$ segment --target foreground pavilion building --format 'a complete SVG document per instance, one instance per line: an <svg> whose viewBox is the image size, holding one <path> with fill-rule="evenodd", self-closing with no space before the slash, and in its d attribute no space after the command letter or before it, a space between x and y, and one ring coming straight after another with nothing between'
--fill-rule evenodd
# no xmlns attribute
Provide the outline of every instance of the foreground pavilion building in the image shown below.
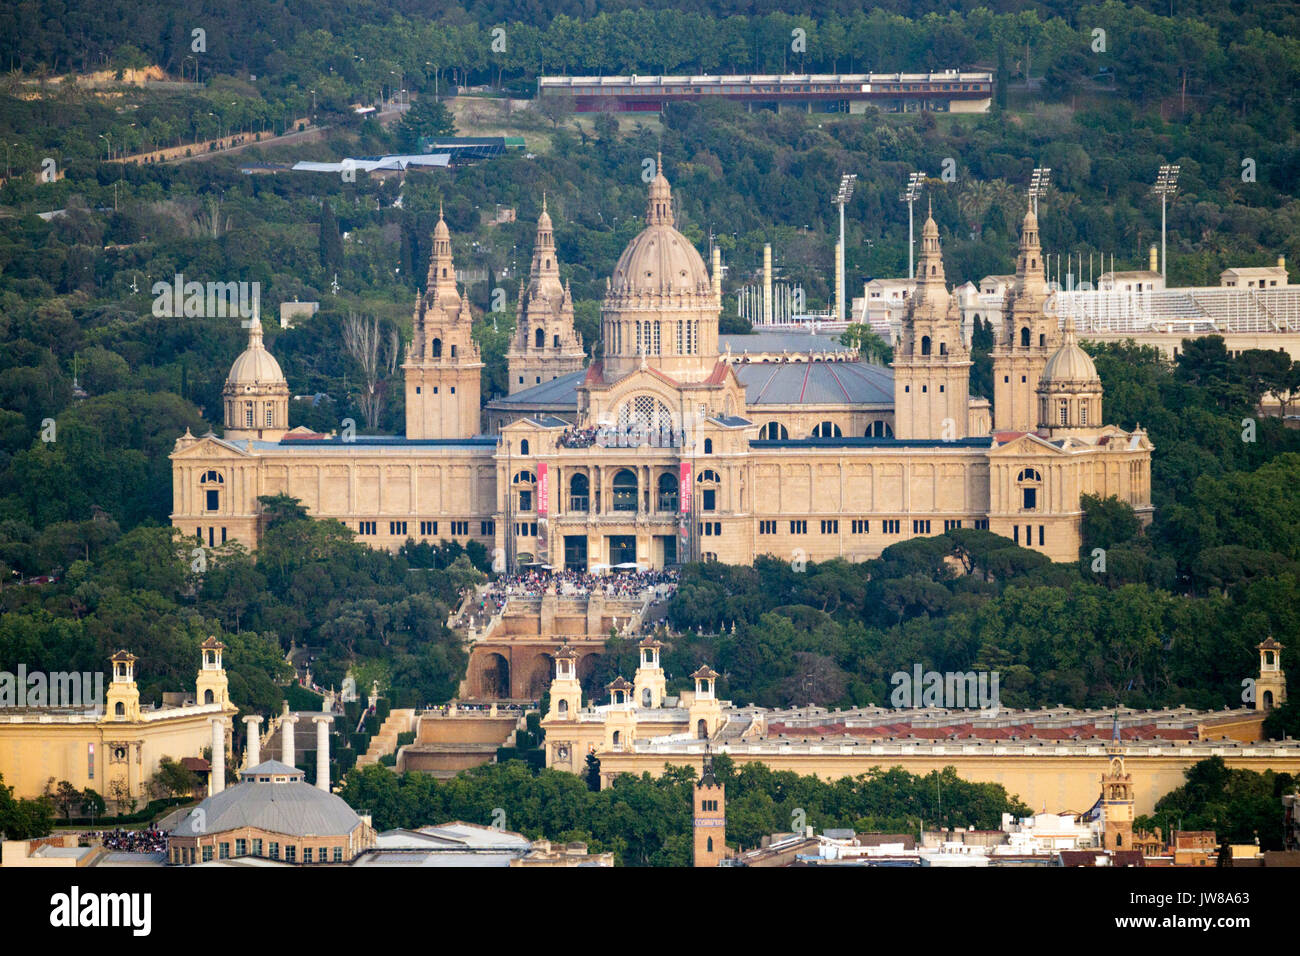
<svg viewBox="0 0 1300 956"><path fill-rule="evenodd" d="M234 540L255 549L263 529L258 496L284 493L300 500L313 517L339 519L371 546L395 549L408 540L481 542L508 567L536 564L587 570L613 566L661 567L703 558L745 565L762 553L793 560L867 559L900 541L960 527L988 529L1062 562L1079 557L1082 495L1116 496L1149 521L1151 444L1144 432L1105 424L1101 384L1090 358L1044 309L1044 269L1035 215L1026 215L1004 337L994 354L995 402L969 396L970 352L944 272L938 229L932 217L924 223L916 284L889 369L808 336L719 336L720 284L679 229L670 185L661 171L649 185L644 228L627 246L606 283L598 358L582 368L570 291L561 281L550 214L545 210L509 356L510 394L483 406L480 390L481 355L472 338L470 306L457 289L450 231L439 219L425 290L415 302L412 339L404 359L406 434L400 437L325 435L287 427L289 389L254 320L246 352L236 360L225 388L225 435L181 436L173 452L173 524L207 547Z"/></svg>

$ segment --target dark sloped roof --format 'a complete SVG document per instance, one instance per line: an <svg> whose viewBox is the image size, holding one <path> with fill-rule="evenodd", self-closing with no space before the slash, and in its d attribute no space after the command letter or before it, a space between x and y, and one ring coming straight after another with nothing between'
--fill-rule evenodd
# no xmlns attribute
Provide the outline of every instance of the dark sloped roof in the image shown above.
<svg viewBox="0 0 1300 956"><path fill-rule="evenodd" d="M739 381L745 387L747 404L751 406L773 405L873 404L892 405L894 398L892 369L864 362L800 362L743 364L733 366Z"/></svg>
<svg viewBox="0 0 1300 956"><path fill-rule="evenodd" d="M560 406L577 408L577 389L587 375L587 370L580 370L494 400L489 404L499 407L523 406L525 407Z"/></svg>

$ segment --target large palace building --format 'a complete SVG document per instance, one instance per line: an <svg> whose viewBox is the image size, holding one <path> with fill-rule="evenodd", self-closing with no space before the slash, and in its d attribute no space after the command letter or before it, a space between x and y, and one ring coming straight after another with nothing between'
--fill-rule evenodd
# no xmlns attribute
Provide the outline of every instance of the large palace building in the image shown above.
<svg viewBox="0 0 1300 956"><path fill-rule="evenodd" d="M1145 433L1105 424L1101 383L1068 321L1063 328L1045 313L1044 266L1034 213L1025 215L1015 276L993 360L995 391L991 420L987 401L969 397L970 350L944 272L938 229L931 217L924 224L914 295L909 300L891 371L835 346L803 347L814 336L719 336L720 282L677 228L669 183L660 171L650 184L644 227L618 259L603 302L600 356L584 369L569 290L561 281L550 216L544 210L509 358L509 394L484 406L480 394L482 359L472 336L469 305L456 288L451 236L444 220L436 228L425 291L417 300L405 364L406 437L340 436L287 428L289 389L256 321L225 386L225 434L180 437L173 452L173 524L210 547L233 539L255 549L261 532L259 496L288 493L317 517L338 519L375 547L396 548L409 539L480 541L510 567L533 563L589 570L622 565L661 567L699 558L742 564L763 553L794 560L867 559L898 541L960 527L988 529L1062 562L1079 556L1082 495L1116 496L1149 520L1151 445Z"/></svg>

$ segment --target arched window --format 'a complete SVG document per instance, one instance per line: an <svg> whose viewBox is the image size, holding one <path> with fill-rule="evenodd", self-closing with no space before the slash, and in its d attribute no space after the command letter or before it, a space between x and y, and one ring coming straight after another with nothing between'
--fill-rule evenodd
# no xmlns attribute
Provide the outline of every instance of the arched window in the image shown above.
<svg viewBox="0 0 1300 956"><path fill-rule="evenodd" d="M218 511L220 507L220 486L224 484L224 478L220 473L214 470L209 470L200 478L200 484L204 492L205 506L205 511Z"/></svg>
<svg viewBox="0 0 1300 956"><path fill-rule="evenodd" d="M533 501L536 479L533 473L525 470L518 473L514 476L512 483L516 488L518 499L518 511L523 512L533 511Z"/></svg>
<svg viewBox="0 0 1300 956"><path fill-rule="evenodd" d="M1025 468L1018 473L1017 482L1022 493L1022 511L1032 511L1037 509L1037 499L1039 490L1042 485L1042 478L1040 473L1032 468Z"/></svg>
<svg viewBox="0 0 1300 956"><path fill-rule="evenodd" d="M1089 425L1088 418L1088 401L1085 399L1080 402L1080 425L1085 426Z"/></svg>
<svg viewBox="0 0 1300 956"><path fill-rule="evenodd" d="M923 336L921 340L921 355L928 356L931 352L931 340L929 336Z"/></svg>
<svg viewBox="0 0 1300 956"><path fill-rule="evenodd" d="M649 709L652 705L652 694L650 688L646 687L642 689L642 706Z"/></svg>
<svg viewBox="0 0 1300 956"><path fill-rule="evenodd" d="M434 338L431 343L432 357L435 358L440 358L442 355L442 343L440 338Z"/></svg>
<svg viewBox="0 0 1300 956"><path fill-rule="evenodd" d="M830 421L823 421L813 429L811 437L818 438L835 438L842 437L842 432L839 426Z"/></svg>
<svg viewBox="0 0 1300 956"><path fill-rule="evenodd" d="M213 690L209 689L204 691L204 704L209 704L214 703L214 696L212 691Z"/></svg>
<svg viewBox="0 0 1300 956"><path fill-rule="evenodd" d="M657 510L664 512L676 512L679 505L679 484L677 476L671 472L665 472L659 476L657 487Z"/></svg>
<svg viewBox="0 0 1300 956"><path fill-rule="evenodd" d="M1062 427L1068 425L1068 399L1061 399L1059 402L1059 423Z"/></svg>
<svg viewBox="0 0 1300 956"><path fill-rule="evenodd" d="M783 425L775 421L770 421L760 428L759 436L760 440L768 440L789 439L789 434L788 429Z"/></svg>
<svg viewBox="0 0 1300 956"><path fill-rule="evenodd" d="M716 510L718 493L720 485L720 478L717 472L709 468L700 473L697 483L697 488L701 504L701 510L711 512Z"/></svg>
<svg viewBox="0 0 1300 956"><path fill-rule="evenodd" d="M704 441L704 447L703 454L708 455L713 454L713 443L711 438L706 438Z"/></svg>
<svg viewBox="0 0 1300 956"><path fill-rule="evenodd" d="M1021 339L1020 343L1022 347L1029 347L1030 343L1030 333L1029 328L1025 327L1021 329L1020 339Z"/></svg>
<svg viewBox="0 0 1300 956"><path fill-rule="evenodd" d="M567 700L562 699L558 701L557 710L560 715L566 715L568 711L568 704Z"/></svg>
<svg viewBox="0 0 1300 956"><path fill-rule="evenodd" d="M615 748L621 747L621 731L613 731L612 742Z"/></svg>
<svg viewBox="0 0 1300 956"><path fill-rule="evenodd" d="M114 711L115 716L120 718L125 716L125 708L123 702L120 701L115 704Z"/></svg>
<svg viewBox="0 0 1300 956"><path fill-rule="evenodd" d="M868 425L864 437L874 438L893 437L893 431L891 426L886 422L881 420L877 420Z"/></svg>
<svg viewBox="0 0 1300 956"><path fill-rule="evenodd" d="M708 729L706 720L702 718L698 720L697 727L697 735L699 739L708 739Z"/></svg>
<svg viewBox="0 0 1300 956"><path fill-rule="evenodd" d="M618 409L618 426L620 434L631 437L636 436L633 443L639 443L641 436L647 436L653 433L670 432L674 429L674 419L667 406L655 396L647 394L633 396Z"/></svg>
<svg viewBox="0 0 1300 956"><path fill-rule="evenodd" d="M573 512L585 512L589 510L589 494L590 484L587 475L579 473L572 476L570 480L570 495L569 510Z"/></svg>
<svg viewBox="0 0 1300 956"><path fill-rule="evenodd" d="M523 456L528 456L530 451L529 439L522 439L520 443L520 454Z"/></svg>
<svg viewBox="0 0 1300 956"><path fill-rule="evenodd" d="M545 333L543 328L540 327L535 330L535 347L539 349L544 348L545 338Z"/></svg>
<svg viewBox="0 0 1300 956"><path fill-rule="evenodd" d="M614 511L637 512L638 487L636 475L630 469L621 469L614 477L612 484L612 506Z"/></svg>

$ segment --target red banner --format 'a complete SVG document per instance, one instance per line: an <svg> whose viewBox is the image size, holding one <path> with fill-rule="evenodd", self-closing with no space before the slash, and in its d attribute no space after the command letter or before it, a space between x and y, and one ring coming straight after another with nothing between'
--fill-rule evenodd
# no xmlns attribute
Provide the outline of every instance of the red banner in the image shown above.
<svg viewBox="0 0 1300 956"><path fill-rule="evenodd" d="M539 462L537 466L537 513L540 518L547 516L549 512L549 481L548 466L546 462Z"/></svg>
<svg viewBox="0 0 1300 956"><path fill-rule="evenodd" d="M687 462L680 462L680 471L679 509L682 514L689 514L691 510L692 482L691 464Z"/></svg>

